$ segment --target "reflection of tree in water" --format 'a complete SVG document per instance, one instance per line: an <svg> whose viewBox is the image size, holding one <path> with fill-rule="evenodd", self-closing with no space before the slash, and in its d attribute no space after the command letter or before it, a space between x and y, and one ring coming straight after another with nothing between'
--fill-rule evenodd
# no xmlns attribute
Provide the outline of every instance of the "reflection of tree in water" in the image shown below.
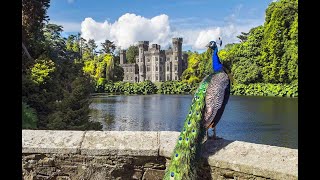
<svg viewBox="0 0 320 180"><path fill-rule="evenodd" d="M101 113L101 111L97 109L91 109L93 108L90 109L89 118L92 122L93 120L98 118L100 113Z"/></svg>
<svg viewBox="0 0 320 180"><path fill-rule="evenodd" d="M105 114L104 121L106 122L107 128L111 128L109 127L112 126L114 124L115 120L115 116L112 114Z"/></svg>

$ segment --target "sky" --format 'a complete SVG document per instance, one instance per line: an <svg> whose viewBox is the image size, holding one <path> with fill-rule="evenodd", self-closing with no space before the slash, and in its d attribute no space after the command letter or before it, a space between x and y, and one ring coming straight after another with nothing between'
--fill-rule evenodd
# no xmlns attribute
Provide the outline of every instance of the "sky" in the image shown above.
<svg viewBox="0 0 320 180"><path fill-rule="evenodd" d="M207 43L212 40L216 40L220 36L224 44L240 42L236 36L243 32L247 32L252 28L264 24L265 11L268 6L273 0L170 0L77 0L51 0L50 6L48 10L48 15L51 23L62 25L64 30L62 36L66 36L80 32L82 37L86 39L94 39L98 45L107 39L113 41L116 45L122 49L126 49L131 45L135 45L139 41L149 41L149 44L160 44L162 49L167 48L172 42L173 37L183 37L183 50L199 51L203 51Z"/></svg>

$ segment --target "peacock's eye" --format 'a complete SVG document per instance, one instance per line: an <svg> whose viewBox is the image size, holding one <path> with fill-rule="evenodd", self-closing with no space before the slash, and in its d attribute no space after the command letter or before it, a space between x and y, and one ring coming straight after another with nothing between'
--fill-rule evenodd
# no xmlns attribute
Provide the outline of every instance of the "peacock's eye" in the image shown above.
<svg viewBox="0 0 320 180"><path fill-rule="evenodd" d="M171 172L171 177L174 177L174 172Z"/></svg>

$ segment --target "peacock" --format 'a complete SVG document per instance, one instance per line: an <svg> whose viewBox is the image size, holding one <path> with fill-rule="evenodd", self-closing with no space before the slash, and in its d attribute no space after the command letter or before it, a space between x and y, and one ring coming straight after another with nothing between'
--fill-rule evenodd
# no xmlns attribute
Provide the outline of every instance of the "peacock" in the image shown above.
<svg viewBox="0 0 320 180"><path fill-rule="evenodd" d="M193 97L192 102L187 115L181 132L179 136L171 157L171 161L165 172L163 180L181 180L196 179L197 175L196 170L199 156L201 151L200 149L204 137L211 138L207 133L209 128L214 128L214 134L213 139L215 136L215 127L220 120L230 95L230 79L225 69L221 63L217 54L218 50L217 45L215 41L210 41L206 47L213 49L212 60L213 72L205 77L200 83Z"/></svg>

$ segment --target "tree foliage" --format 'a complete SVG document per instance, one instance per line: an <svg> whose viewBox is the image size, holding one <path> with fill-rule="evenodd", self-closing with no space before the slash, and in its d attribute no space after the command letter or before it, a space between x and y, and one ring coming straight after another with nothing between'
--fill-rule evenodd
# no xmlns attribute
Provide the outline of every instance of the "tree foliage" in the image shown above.
<svg viewBox="0 0 320 180"><path fill-rule="evenodd" d="M102 45L101 53L112 54L113 54L116 48L116 47L113 42L109 40L105 40L105 42L100 44Z"/></svg>
<svg viewBox="0 0 320 180"><path fill-rule="evenodd" d="M104 88L104 92L108 93L127 94L153 94L157 92L158 90L156 85L149 80L145 80L147 81L137 83L121 82L112 82L110 81L105 83Z"/></svg>
<svg viewBox="0 0 320 180"><path fill-rule="evenodd" d="M50 74L54 72L55 70L55 66L54 62L46 57L40 56L39 58L35 60L35 64L34 65L31 69L31 78L36 84L40 84L45 83L47 79L51 78Z"/></svg>
<svg viewBox="0 0 320 180"><path fill-rule="evenodd" d="M126 55L127 63L135 63L136 59L137 55L138 57L139 51L139 50L137 46L132 45L130 46L129 47L126 52Z"/></svg>
<svg viewBox="0 0 320 180"><path fill-rule="evenodd" d="M32 108L25 103L23 101L22 106L22 128L25 129L36 129L37 127L37 123L38 119L35 109Z"/></svg>
<svg viewBox="0 0 320 180"><path fill-rule="evenodd" d="M288 84L288 88L294 88L290 84L296 83L298 79L298 0L279 0L279 1L271 3L266 10L266 17L264 25L258 26L253 28L247 33L242 33L237 37L242 41L239 43L227 44L224 49L220 50L218 54L222 63L231 73L235 84L242 84L242 87L250 88L250 84L262 83L269 84ZM210 72L211 62L210 52L200 53L202 54L189 52L188 67L183 73L182 80L189 82L197 82L201 81L205 74ZM265 86L271 88L273 86Z"/></svg>
<svg viewBox="0 0 320 180"><path fill-rule="evenodd" d="M27 50L33 58L24 57L25 51L22 52L22 95L23 107L22 112L23 116L22 120L23 124L23 128L52 129L79 129L83 130L94 129L101 129L101 125L90 121L88 116L89 110L89 106L90 92L93 92L93 86L89 79L82 71L83 64L80 60L82 57L80 53L80 40L79 36L72 36L65 39L60 35L63 30L62 26L54 24L49 24L45 22L48 18L46 15L46 11L49 6L49 1L40 0L36 1L32 0L24 0L22 3L22 21L23 42Z"/></svg>

